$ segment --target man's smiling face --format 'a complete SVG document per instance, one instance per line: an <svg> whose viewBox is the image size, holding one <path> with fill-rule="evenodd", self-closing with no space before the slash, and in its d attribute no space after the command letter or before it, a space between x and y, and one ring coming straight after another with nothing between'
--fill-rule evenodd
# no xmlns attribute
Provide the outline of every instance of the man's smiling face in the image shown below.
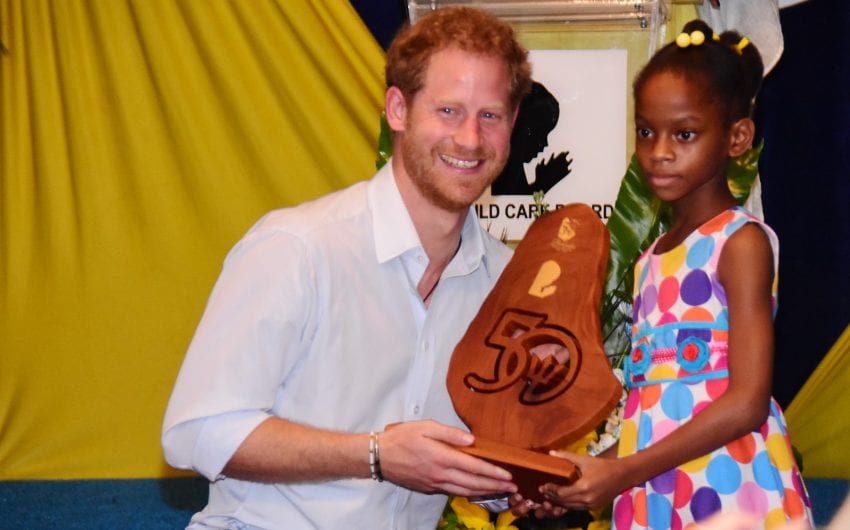
<svg viewBox="0 0 850 530"><path fill-rule="evenodd" d="M474 202L501 172L508 157L511 131L515 113L510 105L508 72L504 63L494 56L481 55L450 48L436 53L431 57L425 74L423 88L409 101L405 101L403 127L398 130L403 166L409 179L423 197L436 206L451 211L464 210Z"/></svg>

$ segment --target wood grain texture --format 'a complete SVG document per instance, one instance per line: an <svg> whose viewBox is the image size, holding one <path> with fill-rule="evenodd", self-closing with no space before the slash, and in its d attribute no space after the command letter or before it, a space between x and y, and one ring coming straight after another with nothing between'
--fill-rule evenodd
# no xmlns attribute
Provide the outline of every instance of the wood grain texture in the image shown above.
<svg viewBox="0 0 850 530"><path fill-rule="evenodd" d="M570 461L538 452L514 447L489 440L476 438L476 442L471 447L461 447L462 451L490 462L509 471L512 475L512 481L518 486L518 491L524 498L542 502L542 497L537 489L543 484L549 482L558 484L571 483L581 475L579 469Z"/></svg>
<svg viewBox="0 0 850 530"><path fill-rule="evenodd" d="M603 350L599 312L610 243L607 229L590 207L583 204L571 204L544 215L534 222L453 353L447 376L447 385L457 412L478 439L541 452L564 447L594 429L610 413L621 394L621 385L614 376ZM556 356L539 352L548 349L556 351Z"/></svg>

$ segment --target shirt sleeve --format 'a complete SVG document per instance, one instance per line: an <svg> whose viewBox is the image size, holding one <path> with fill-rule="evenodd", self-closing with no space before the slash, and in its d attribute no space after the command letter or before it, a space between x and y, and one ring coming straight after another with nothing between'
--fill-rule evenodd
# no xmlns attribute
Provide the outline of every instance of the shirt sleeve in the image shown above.
<svg viewBox="0 0 850 530"><path fill-rule="evenodd" d="M163 433L163 446L166 450L167 459L172 466L182 469L192 469L212 481L223 478L222 470L247 436L271 415L262 411L243 410L179 423Z"/></svg>
<svg viewBox="0 0 850 530"><path fill-rule="evenodd" d="M309 264L306 250L300 238L282 231L263 227L261 222L238 243L226 258L222 272L214 287L201 321L191 342L170 398L163 425L162 443L166 460L175 467L195 470L214 481L241 443L260 423L270 416L277 394L309 340L315 296L313 268Z"/></svg>

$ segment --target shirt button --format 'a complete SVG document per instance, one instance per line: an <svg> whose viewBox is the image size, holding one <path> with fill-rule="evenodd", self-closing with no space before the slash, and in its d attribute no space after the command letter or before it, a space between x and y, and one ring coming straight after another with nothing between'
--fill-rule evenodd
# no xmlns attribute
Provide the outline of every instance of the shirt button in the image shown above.
<svg viewBox="0 0 850 530"><path fill-rule="evenodd" d="M423 344L423 350L427 351L429 348L429 343L428 341L424 341Z"/></svg>
<svg viewBox="0 0 850 530"><path fill-rule="evenodd" d="M413 408L413 413L416 415L418 415L420 411L420 407L417 405L416 404Z"/></svg>

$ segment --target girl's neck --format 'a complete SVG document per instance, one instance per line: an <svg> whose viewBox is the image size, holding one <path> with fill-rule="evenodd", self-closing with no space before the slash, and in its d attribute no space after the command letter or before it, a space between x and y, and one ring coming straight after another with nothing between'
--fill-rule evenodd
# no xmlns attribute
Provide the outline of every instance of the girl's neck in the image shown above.
<svg viewBox="0 0 850 530"><path fill-rule="evenodd" d="M694 204L685 204L676 203L672 204L672 220L669 228L661 238L656 246L656 253L663 253L673 249L680 244L692 233L698 228L724 211L737 205L737 202L730 193L713 201L704 201Z"/></svg>

